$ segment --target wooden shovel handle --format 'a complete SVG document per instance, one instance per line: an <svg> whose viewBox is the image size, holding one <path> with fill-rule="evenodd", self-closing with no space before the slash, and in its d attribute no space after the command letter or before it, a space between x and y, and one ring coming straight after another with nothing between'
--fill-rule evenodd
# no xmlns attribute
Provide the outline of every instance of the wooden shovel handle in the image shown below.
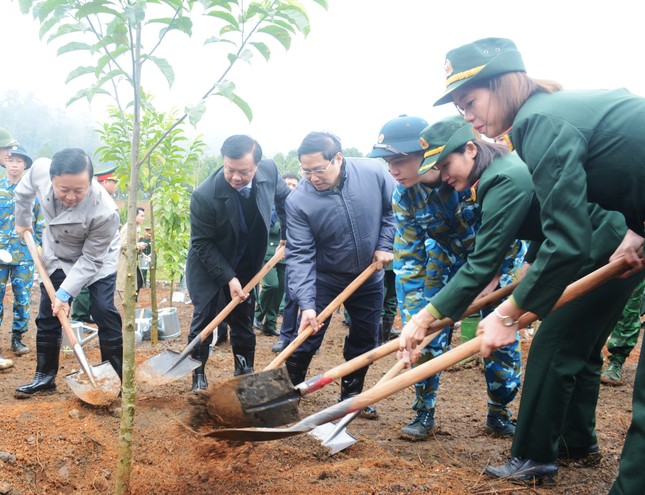
<svg viewBox="0 0 645 495"><path fill-rule="evenodd" d="M380 346L341 364L327 371L320 376L320 382L314 382L314 379L308 381L301 390L302 393L309 393L332 381L334 381L370 364L377 360L398 350L399 346L398 339L387 342ZM486 296L476 300L469 306L462 316L462 318L474 313L511 294L513 289L517 286L519 282L514 282L491 293ZM454 323L452 319L448 318L434 321L428 330L427 336L424 342L429 343L438 331Z"/></svg>
<svg viewBox="0 0 645 495"><path fill-rule="evenodd" d="M343 303L377 270L378 262L373 262L336 297L316 318L318 324L321 324L330 317L337 308ZM274 369L282 365L288 358L307 338L313 334L313 330L311 326L307 326L268 366L263 371Z"/></svg>
<svg viewBox="0 0 645 495"><path fill-rule="evenodd" d="M428 377L432 376L461 361L478 353L480 349L482 337L478 336L428 361L395 378L381 382L369 390L351 399L350 410L355 411L360 410L410 386ZM612 278L624 272L629 266L623 257L604 266L571 284L567 288L551 310L555 310L598 287ZM519 327L520 329L537 320L538 316L533 313L526 313L520 318Z"/></svg>
<svg viewBox="0 0 645 495"><path fill-rule="evenodd" d="M50 300L53 305L55 298L55 289L48 275L34 241L31 231L27 230L22 234L24 239L39 274L39 276L45 288ZM71 327L68 317L59 313L58 318L72 349L75 348L79 343L75 333Z"/></svg>
<svg viewBox="0 0 645 495"><path fill-rule="evenodd" d="M285 255L285 249L284 245L279 245L272 257L261 269L243 288L243 293L249 293ZM242 300L239 296L235 296L209 324L200 332L196 338L202 343L224 320Z"/></svg>

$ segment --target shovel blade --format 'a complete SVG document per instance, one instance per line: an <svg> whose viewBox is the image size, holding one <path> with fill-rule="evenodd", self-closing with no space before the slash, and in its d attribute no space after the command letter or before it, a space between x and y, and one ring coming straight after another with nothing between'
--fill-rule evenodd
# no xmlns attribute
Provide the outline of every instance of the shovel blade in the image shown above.
<svg viewBox="0 0 645 495"><path fill-rule="evenodd" d="M96 387L92 383L90 379L84 371L80 371L66 375L64 379L75 395L81 400L86 403L97 406L106 406L111 404L118 398L121 388L121 382L118 375L109 361L105 361L97 366L90 366L90 371L92 374Z"/></svg>
<svg viewBox="0 0 645 495"><path fill-rule="evenodd" d="M212 385L207 409L210 416L223 425L233 427L255 426L272 427L291 423L299 419L298 405L301 393L292 386L285 366L276 369L245 375L241 375Z"/></svg>
<svg viewBox="0 0 645 495"><path fill-rule="evenodd" d="M188 375L202 364L191 357L187 357L179 362L180 353L171 350L167 350L149 359L137 368L136 373L137 380L150 385L163 385L175 381Z"/></svg>
<svg viewBox="0 0 645 495"><path fill-rule="evenodd" d="M341 451L357 442L356 438L349 434L346 428L344 428L330 441L325 441L334 431L336 427L336 424L332 422L328 422L314 428L309 434L320 440L322 445L328 448L331 455L333 455Z"/></svg>

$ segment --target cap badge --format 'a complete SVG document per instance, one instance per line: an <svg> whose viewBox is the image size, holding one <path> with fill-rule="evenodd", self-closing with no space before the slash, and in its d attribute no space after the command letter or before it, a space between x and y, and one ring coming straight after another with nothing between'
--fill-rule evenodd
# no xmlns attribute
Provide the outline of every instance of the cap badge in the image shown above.
<svg viewBox="0 0 645 495"><path fill-rule="evenodd" d="M449 77L454 71L453 67L450 60L446 59L444 64L444 68L446 76L447 77Z"/></svg>

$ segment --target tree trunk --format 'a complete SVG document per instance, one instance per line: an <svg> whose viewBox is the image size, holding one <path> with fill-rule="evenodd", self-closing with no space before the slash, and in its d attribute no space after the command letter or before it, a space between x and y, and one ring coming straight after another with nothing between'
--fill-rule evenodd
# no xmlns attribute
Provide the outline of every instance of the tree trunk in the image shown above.
<svg viewBox="0 0 645 495"><path fill-rule="evenodd" d="M130 181L128 190L127 215L128 234L127 243L127 272L124 302L123 357L122 405L119 438L119 446L116 470L116 480L115 491L116 495L124 495L128 493L133 461L132 445L135 414L136 389L135 382L135 321L136 299L136 271L137 267L136 236L137 195L139 182L139 152L141 131L140 126L140 114L141 102L140 98L141 48L141 23L132 28L137 41L134 43L133 66L134 113L133 126Z"/></svg>
<svg viewBox="0 0 645 495"><path fill-rule="evenodd" d="M157 264L155 233L155 228L154 203L153 198L151 198L150 205L151 240L151 260L149 272L150 276L151 296L151 310L152 314L151 329L151 342L154 347L158 344L158 313L157 290L156 268Z"/></svg>

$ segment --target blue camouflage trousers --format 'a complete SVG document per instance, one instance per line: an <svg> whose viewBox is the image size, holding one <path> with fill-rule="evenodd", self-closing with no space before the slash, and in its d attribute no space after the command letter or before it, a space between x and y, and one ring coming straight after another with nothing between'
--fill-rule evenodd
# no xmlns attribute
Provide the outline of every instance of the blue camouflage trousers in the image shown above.
<svg viewBox="0 0 645 495"><path fill-rule="evenodd" d="M521 356L519 336L513 344L501 348L492 353L489 358L484 358L484 372L487 386L488 402L488 414L505 419L510 419L511 413L507 406L515 397L520 389L521 379ZM415 384L416 398L412 406L413 410L417 411L426 409L434 409L441 372ZM450 348L449 344L452 328L448 327L443 329L423 351L416 365L419 365L441 354Z"/></svg>
<svg viewBox="0 0 645 495"><path fill-rule="evenodd" d="M32 262L27 264L9 265L0 264L0 325L4 318L4 296L6 292L7 281L10 280L14 296L12 333L18 336L24 334L28 329L30 313L30 294L34 278L34 266Z"/></svg>

